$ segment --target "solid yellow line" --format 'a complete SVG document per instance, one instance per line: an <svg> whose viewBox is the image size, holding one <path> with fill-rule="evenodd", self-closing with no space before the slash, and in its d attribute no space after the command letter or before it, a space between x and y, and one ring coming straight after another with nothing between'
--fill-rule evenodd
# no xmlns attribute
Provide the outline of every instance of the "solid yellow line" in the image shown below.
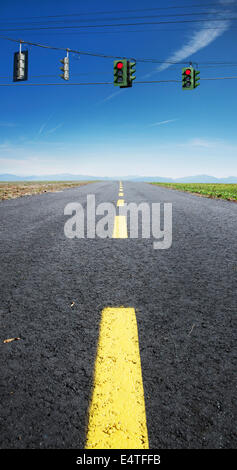
<svg viewBox="0 0 237 470"><path fill-rule="evenodd" d="M127 221L126 216L118 215L120 216L115 216L113 232L112 238L128 238L127 229Z"/></svg>
<svg viewBox="0 0 237 470"><path fill-rule="evenodd" d="M109 307L102 311L99 340L95 368L93 393L89 413L89 418L86 445L87 449L149 449L143 386L136 317L134 308L113 308Z"/></svg>
<svg viewBox="0 0 237 470"><path fill-rule="evenodd" d="M123 199L119 199L117 202L117 206L124 206L124 200Z"/></svg>

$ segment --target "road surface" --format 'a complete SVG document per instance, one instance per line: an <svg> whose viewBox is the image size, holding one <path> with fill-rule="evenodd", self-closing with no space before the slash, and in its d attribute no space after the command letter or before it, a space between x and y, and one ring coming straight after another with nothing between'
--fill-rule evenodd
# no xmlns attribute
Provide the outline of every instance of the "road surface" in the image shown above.
<svg viewBox="0 0 237 470"><path fill-rule="evenodd" d="M126 312L134 311L137 324L149 449L180 449L235 448L237 443L236 434L236 367L237 205L231 202L200 197L143 183L123 182L120 189L118 181L94 183L78 188L0 202L0 237L1 283L0 302L1 324L1 430L0 445L1 449L22 448L85 449L89 405L91 401L93 381L102 312L109 308L127 308ZM172 203L173 213L172 246L167 249L153 249L154 238L142 238L141 232L138 239L129 238L66 238L64 232L64 224L70 217L63 214L67 203L78 202L86 209L87 195L95 195L97 205L103 202L113 203L118 211L117 202L121 198L127 203ZM21 338L15 341L3 342L12 338Z"/></svg>

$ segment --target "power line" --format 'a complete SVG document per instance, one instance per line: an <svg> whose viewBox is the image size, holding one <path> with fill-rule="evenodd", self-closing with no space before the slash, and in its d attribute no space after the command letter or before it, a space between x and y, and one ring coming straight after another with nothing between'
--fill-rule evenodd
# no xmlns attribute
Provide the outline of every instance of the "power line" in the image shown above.
<svg viewBox="0 0 237 470"><path fill-rule="evenodd" d="M31 75L30 77L31 79L38 78L58 78L58 74L41 74L39 75ZM70 73L70 77L83 76L87 76L92 74L92 72L82 72L80 73ZM107 74L111 75L110 70L104 70L103 72L99 71L93 71L93 75L103 75ZM231 63L231 65L229 64L222 64L218 65L218 68L225 67L230 67L237 66L237 63ZM205 65L205 69L212 68L210 69L216 68L216 65ZM0 76L0 79L7 79L10 77L8 76ZM179 70L180 72L180 67L173 67L173 70Z"/></svg>
<svg viewBox="0 0 237 470"><path fill-rule="evenodd" d="M136 81L135 83L143 84L148 83L154 83L169 82L173 82L182 83L182 81L180 80L159 80L157 81ZM212 80L222 80L237 79L237 76L232 76L234 77L220 77L204 78L200 79L200 81Z"/></svg>
<svg viewBox="0 0 237 470"><path fill-rule="evenodd" d="M16 86L20 87L27 86L74 86L101 85L112 85L115 83L111 82L84 82L82 83L42 83L34 84L30 83L14 84L16 83L10 84L0 84L0 86ZM180 80L157 80L155 81L136 81L135 84L144 84L165 83L172 83L170 82L178 83L182 83L182 81ZM199 81L204 80L224 80L237 79L237 75L232 77L221 77L203 78Z"/></svg>
<svg viewBox="0 0 237 470"><path fill-rule="evenodd" d="M220 4L218 1L217 3L213 3L184 5L178 5L163 7L150 8L138 9L124 10L102 11L93 12L93 15L102 15L109 14L124 13L128 13L148 11L155 11L175 9L190 8L194 8L199 7L206 8L218 6L219 9L223 7L224 8L228 7L228 6L232 7L236 5L232 3L226 4ZM87 16L91 15L91 11L87 13L75 13L59 15L49 15L33 16L23 17L20 19L26 19L49 18L54 18L82 16ZM4 22L7 19L13 19L8 17L9 18L3 18ZM15 18L18 19L20 18Z"/></svg>
<svg viewBox="0 0 237 470"><path fill-rule="evenodd" d="M87 35L112 34L137 33L144 33L149 34L152 32L157 32L161 33L166 32L175 32L184 31L188 32L186 28L180 28L176 29L172 28L173 29L161 29L131 30L120 30L114 31L116 30L108 31L68 31L67 33L67 37L69 34L78 35ZM199 29L199 31L206 30L211 30L209 31L216 30L223 30L223 26L221 27L214 27L216 28L208 27L203 27ZM228 31L232 30L236 30L237 28L235 27L230 26L229 28L228 26Z"/></svg>
<svg viewBox="0 0 237 470"><path fill-rule="evenodd" d="M19 43L47 49L63 51L68 52L75 54L96 57L114 59L127 59L127 57L118 56L102 54L82 51L80 51L68 48L62 48L54 46L45 45L24 40L20 39L15 39L3 36L0 35L0 38L11 41ZM136 62L147 63L156 63L161 64L165 63L174 64L186 64L188 61L182 62L165 60L161 60L149 58L133 58ZM203 64L222 65L222 64L229 65L234 64L230 62L208 62L199 62L199 64Z"/></svg>
<svg viewBox="0 0 237 470"><path fill-rule="evenodd" d="M172 17L194 16L209 15L210 17L210 12L196 12L192 13L171 14L155 15L150 15L123 17L114 17L107 19L110 21L124 20L139 19L153 18ZM80 20L72 19L68 20L62 19L64 20L57 20L53 21L43 22L44 25L50 25L55 23L70 22L84 22L88 21L88 19L84 19ZM29 23L23 22L23 24L29 25L33 25L34 24L39 25L43 23L41 22L31 22ZM16 25L18 26L22 24L22 23L14 23L10 22L10 24ZM93 19L93 18L89 20L93 22L98 21L98 19ZM5 20L3 23L6 24ZM2 23L1 19L0 23ZM231 19L231 17L228 18Z"/></svg>
<svg viewBox="0 0 237 470"><path fill-rule="evenodd" d="M134 26L145 25L168 24L177 24L188 23L211 22L221 22L229 20L233 21L237 20L237 17L222 18L196 19L187 20L167 21L155 22L125 23L107 24L93 25L61 26L54 26L50 27L46 26L29 28L10 28L0 29L0 31L14 31L47 30L59 30L77 28L96 28L115 27Z"/></svg>

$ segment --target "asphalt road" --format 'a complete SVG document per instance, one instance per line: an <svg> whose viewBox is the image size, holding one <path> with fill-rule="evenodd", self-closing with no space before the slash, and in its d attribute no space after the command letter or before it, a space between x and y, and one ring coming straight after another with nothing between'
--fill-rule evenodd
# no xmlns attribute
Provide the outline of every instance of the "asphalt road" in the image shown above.
<svg viewBox="0 0 237 470"><path fill-rule="evenodd" d="M105 307L116 306L135 307L137 320L150 449L185 449L236 448L237 441L236 428L236 365L237 207L235 203L204 198L143 183L123 182L125 202L173 203L173 244L168 250L154 250L152 238L105 239L67 239L64 234L65 215L64 208L68 202L79 202L85 207L87 194L96 194L96 204L103 202L117 203L119 182L101 182L59 192L26 197L0 202L0 240L1 281L0 303L1 325L0 341L1 369L1 424L0 445L1 449L22 448L84 448L88 406L90 399L101 314ZM20 340L4 343L5 339L19 336Z"/></svg>

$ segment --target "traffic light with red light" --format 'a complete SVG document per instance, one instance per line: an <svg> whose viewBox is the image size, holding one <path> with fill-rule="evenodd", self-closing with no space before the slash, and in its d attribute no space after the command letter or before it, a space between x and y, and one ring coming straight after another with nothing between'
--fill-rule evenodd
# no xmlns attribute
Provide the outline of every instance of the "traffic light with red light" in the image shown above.
<svg viewBox="0 0 237 470"><path fill-rule="evenodd" d="M115 86L126 87L128 86L128 61L125 59L121 60L118 60L114 61L114 84Z"/></svg>
<svg viewBox="0 0 237 470"><path fill-rule="evenodd" d="M193 67L189 66L191 67L183 68L182 71L182 88L185 89L193 89L194 87L194 71Z"/></svg>
<svg viewBox="0 0 237 470"><path fill-rule="evenodd" d="M193 89L197 87L201 83L198 83L199 77L200 72L195 70L191 65L190 66L182 69L182 89Z"/></svg>

